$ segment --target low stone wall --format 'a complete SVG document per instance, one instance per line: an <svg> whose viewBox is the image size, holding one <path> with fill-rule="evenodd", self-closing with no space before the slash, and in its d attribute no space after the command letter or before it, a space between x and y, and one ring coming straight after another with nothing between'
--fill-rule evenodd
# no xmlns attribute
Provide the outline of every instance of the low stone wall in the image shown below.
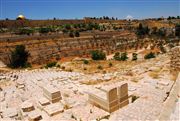
<svg viewBox="0 0 180 121"><path fill-rule="evenodd" d="M159 117L159 120L162 121L166 121L170 120L170 117L176 105L176 100L177 102L179 95L180 97L180 46L178 46L173 48L172 48L169 54L171 60L170 64L172 73L174 76L178 76L177 77L176 81L175 81L170 93L167 99L164 103L164 108L163 106L162 111Z"/></svg>
<svg viewBox="0 0 180 121"><path fill-rule="evenodd" d="M171 62L171 68L173 72L174 73L177 75L179 71L180 73L180 46L179 46L172 48L170 52Z"/></svg>
<svg viewBox="0 0 180 121"><path fill-rule="evenodd" d="M175 107L176 103L177 100L180 95L180 74L179 72L177 79L174 84L168 98L167 99L164 103L164 108L163 106L162 111L159 117L159 120L162 121L169 121L170 119L170 117Z"/></svg>

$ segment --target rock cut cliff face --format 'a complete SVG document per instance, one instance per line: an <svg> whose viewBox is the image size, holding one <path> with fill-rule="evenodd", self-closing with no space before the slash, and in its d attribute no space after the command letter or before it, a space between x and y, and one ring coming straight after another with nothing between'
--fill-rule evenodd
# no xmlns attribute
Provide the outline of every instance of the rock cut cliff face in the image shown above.
<svg viewBox="0 0 180 121"><path fill-rule="evenodd" d="M17 44L18 45L23 44L29 52L30 56L28 61L33 64L43 64L48 62L52 60L58 60L65 57L80 56L89 55L90 51L99 49L107 53L108 54L115 52L118 48L117 46L119 43L123 43L125 45L132 42L136 41L136 38L124 36L103 35L97 36L87 36L76 38L69 38L55 37L53 38L43 37L28 39L24 38L13 40L0 41L1 48L0 49L0 60L7 64L11 61L10 60L11 51L13 51Z"/></svg>

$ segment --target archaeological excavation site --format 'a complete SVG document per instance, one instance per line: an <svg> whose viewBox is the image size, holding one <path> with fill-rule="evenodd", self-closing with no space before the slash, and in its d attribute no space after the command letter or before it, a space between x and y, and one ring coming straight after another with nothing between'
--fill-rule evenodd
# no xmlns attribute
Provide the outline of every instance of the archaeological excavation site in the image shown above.
<svg viewBox="0 0 180 121"><path fill-rule="evenodd" d="M180 17L172 16L166 17L139 19L133 19L130 15L125 19L119 19L115 17L104 16L100 17L85 17L81 19L57 19L59 18L35 20L22 15L18 15L16 19L4 19L0 20L0 121L179 121L180 119L180 21Z"/></svg>

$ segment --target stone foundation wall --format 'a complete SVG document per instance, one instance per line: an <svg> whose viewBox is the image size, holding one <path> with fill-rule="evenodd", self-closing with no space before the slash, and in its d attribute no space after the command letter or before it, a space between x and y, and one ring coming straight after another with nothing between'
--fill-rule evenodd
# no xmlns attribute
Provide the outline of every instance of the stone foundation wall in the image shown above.
<svg viewBox="0 0 180 121"><path fill-rule="evenodd" d="M172 71L177 73L180 72L180 46L178 46L173 48L172 48L170 52L171 61L171 65Z"/></svg>
<svg viewBox="0 0 180 121"><path fill-rule="evenodd" d="M180 89L179 91L180 85L180 73L179 73L177 78L172 88L168 98L167 99L164 103L164 105L161 112L159 116L159 120L162 121L169 121L170 119L170 117L174 111L176 104L177 101L179 96L180 96Z"/></svg>

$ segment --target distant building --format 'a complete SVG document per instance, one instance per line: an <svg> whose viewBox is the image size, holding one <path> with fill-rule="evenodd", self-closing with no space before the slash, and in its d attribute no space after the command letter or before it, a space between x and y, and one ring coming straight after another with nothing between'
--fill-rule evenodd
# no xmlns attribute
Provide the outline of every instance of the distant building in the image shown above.
<svg viewBox="0 0 180 121"><path fill-rule="evenodd" d="M25 16L21 15L20 15L15 19L20 20L25 20L26 19Z"/></svg>

